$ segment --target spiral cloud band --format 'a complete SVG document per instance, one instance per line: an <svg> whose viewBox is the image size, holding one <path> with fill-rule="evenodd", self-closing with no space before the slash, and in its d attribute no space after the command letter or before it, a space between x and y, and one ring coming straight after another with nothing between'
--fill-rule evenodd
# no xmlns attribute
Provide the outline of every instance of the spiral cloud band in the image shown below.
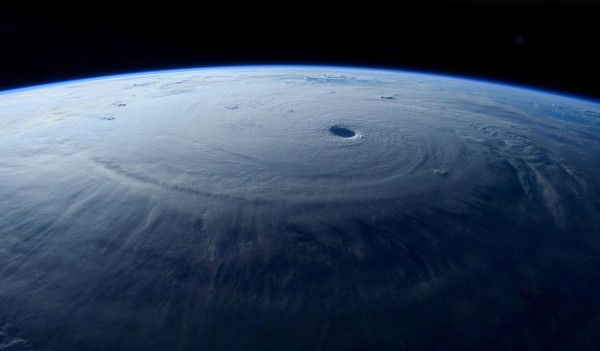
<svg viewBox="0 0 600 351"><path fill-rule="evenodd" d="M159 72L84 80L6 92L0 95L0 344L23 349L294 349L435 349L489 349L490 344L541 349L586 347L600 341L593 332L600 322L600 240L600 104L561 96L470 80L394 71L317 67L241 67ZM570 338L553 339L556 328Z"/></svg>

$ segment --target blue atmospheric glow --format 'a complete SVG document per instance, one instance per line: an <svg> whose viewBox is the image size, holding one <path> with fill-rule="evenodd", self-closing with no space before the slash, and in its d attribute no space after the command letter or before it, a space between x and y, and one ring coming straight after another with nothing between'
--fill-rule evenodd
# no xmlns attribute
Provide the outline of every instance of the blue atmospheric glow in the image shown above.
<svg viewBox="0 0 600 351"><path fill-rule="evenodd" d="M220 66L191 67L172 69L163 69L147 71L139 71L109 75L93 76L77 79L39 84L0 91L0 95L35 89L46 87L98 80L139 76L140 77L164 73L164 74L180 72L202 71L213 70L245 70L252 69L261 70L289 68L292 69L315 69L338 70L347 70L369 72L384 72L402 74L425 77L439 78L464 81L501 87L549 95L582 101L599 105L600 101L570 94L566 94L551 90L530 87L502 82L474 78L463 76L450 75L410 70L353 66L315 65L287 65L267 64L265 65L242 65Z"/></svg>

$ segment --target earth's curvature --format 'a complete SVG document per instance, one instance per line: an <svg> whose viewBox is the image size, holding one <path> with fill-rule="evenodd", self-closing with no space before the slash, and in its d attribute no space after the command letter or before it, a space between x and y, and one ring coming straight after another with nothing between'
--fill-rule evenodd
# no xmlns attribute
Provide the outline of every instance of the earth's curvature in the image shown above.
<svg viewBox="0 0 600 351"><path fill-rule="evenodd" d="M468 80L391 71L322 67L242 67L158 72L70 82L0 94L0 350L368 350L504 350L598 350L600 342L600 104L556 95Z"/></svg>

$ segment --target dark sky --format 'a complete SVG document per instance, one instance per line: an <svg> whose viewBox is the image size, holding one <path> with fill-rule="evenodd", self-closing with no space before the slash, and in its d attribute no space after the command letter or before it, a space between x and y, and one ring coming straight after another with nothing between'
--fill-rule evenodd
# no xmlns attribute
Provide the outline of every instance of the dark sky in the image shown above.
<svg viewBox="0 0 600 351"><path fill-rule="evenodd" d="M598 22L600 7L596 1L563 2L517 1L408 1L395 10L382 1L362 1L358 7L337 7L299 2L282 2L276 7L246 5L241 8L234 2L208 6L202 5L196 10L180 1L168 1L153 5L140 3L104 1L87 1L85 5L62 2L32 1L2 1L0 8L0 89L60 80L135 71L200 66L254 64L325 64L397 68L472 77L543 88L600 100L600 56L594 48L598 43Z"/></svg>

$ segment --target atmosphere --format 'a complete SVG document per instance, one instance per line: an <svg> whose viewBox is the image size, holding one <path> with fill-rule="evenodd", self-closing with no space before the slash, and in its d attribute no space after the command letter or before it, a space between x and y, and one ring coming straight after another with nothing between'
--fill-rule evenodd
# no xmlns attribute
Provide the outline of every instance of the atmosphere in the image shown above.
<svg viewBox="0 0 600 351"><path fill-rule="evenodd" d="M598 61L600 56L593 48L597 41L596 24L600 7L593 3L509 1L434 1L402 1L393 12L377 6L343 7L321 7L309 4L288 9L284 7L213 5L196 9L178 0L158 3L138 2L136 6L114 1L87 1L81 4L70 1L8 1L0 3L0 29L3 39L3 54L0 60L0 89L77 78L162 69L257 64L306 64L387 68L470 77L556 91L600 100Z"/></svg>

